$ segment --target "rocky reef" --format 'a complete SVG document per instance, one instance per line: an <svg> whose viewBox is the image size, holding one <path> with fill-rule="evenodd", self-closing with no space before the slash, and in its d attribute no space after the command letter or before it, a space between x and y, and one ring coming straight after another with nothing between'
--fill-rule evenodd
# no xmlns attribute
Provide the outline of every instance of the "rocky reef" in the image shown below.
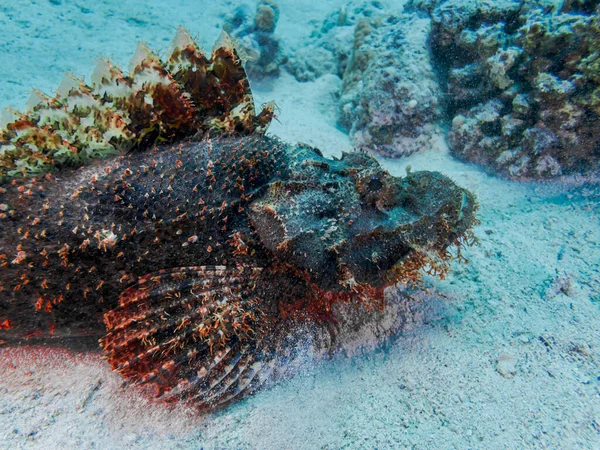
<svg viewBox="0 0 600 450"><path fill-rule="evenodd" d="M431 20L413 13L405 14L393 5L386 5L378 1L356 1L330 13L318 29L314 30L303 46L293 51L285 68L300 81L311 81L325 74L334 74L343 80L340 96L339 119L340 125L348 131L355 147L392 157L406 155L429 147L431 138L438 132L437 124L441 112L438 99L440 91L429 56L428 39L431 28ZM390 10L398 12L390 14Z"/></svg>
<svg viewBox="0 0 600 450"><path fill-rule="evenodd" d="M340 122L349 132L355 146L360 149L372 151L390 157L404 156L429 147L432 138L438 130L436 124L440 120L441 111L438 99L441 93L428 53L427 42L431 27L431 20L414 14L381 15L371 18L362 18L355 27L353 48L350 60L343 76L343 88L340 101Z"/></svg>
<svg viewBox="0 0 600 450"><path fill-rule="evenodd" d="M275 32L280 13L279 6L275 0L258 0L254 16L248 7L244 5L238 7L230 14L225 17L223 29L235 39L237 48L243 53L246 70L250 76L259 78L278 75L281 67L287 62L286 52L280 39Z"/></svg>
<svg viewBox="0 0 600 450"><path fill-rule="evenodd" d="M560 8L549 2L522 2L510 0L492 4L457 0L437 2L414 2L409 7L427 12L432 16L431 50L441 82L446 92L445 107L451 123L448 140L452 153L459 158L480 164L492 171L512 179L547 178L578 174L597 174L600 161L600 134L596 131L600 116L600 22L598 18L597 1L566 1Z"/></svg>
<svg viewBox="0 0 600 450"><path fill-rule="evenodd" d="M480 164L492 172L509 178L524 179L598 174L600 159L600 135L595 129L600 118L600 27L598 0L565 0L562 4L552 0L503 0L496 2L457 0L410 0L403 10L390 5L384 8L379 1L352 3L328 16L319 30L315 30L306 45L293 53L286 67L299 81L309 81L329 72L343 79L340 95L339 122L349 132L355 147L391 157L399 157L430 148L434 137L448 128L447 140L453 154L458 158Z"/></svg>

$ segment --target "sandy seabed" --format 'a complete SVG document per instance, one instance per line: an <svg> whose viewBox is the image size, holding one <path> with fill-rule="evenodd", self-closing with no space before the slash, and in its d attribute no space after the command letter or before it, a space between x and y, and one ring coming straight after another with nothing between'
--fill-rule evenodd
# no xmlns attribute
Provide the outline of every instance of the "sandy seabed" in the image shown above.
<svg viewBox="0 0 600 450"><path fill-rule="evenodd" d="M380 160L392 174L401 175L409 163L413 170L440 170L479 196L481 223L475 231L481 243L465 250L469 265L456 265L445 281L427 279L436 296L413 309L411 324L377 348L351 357L342 352L332 360L305 367L297 376L215 414L201 415L180 405L171 408L147 399L109 370L99 353L40 347L0 348L0 448L103 448L192 448L310 449L315 448L510 449L547 448L551 449L600 448L600 227L599 187L562 183L520 183L501 180L450 157L441 135L435 148L402 160ZM23 107L31 87L52 93L65 71L89 75L98 56L107 55L124 67L138 40L147 41L152 48L165 50L178 24L184 25L209 48L218 34L222 15L232 10L235 2L177 2L165 7L162 1L101 1L91 4L81 1L40 0L12 2L0 1L0 104ZM331 74L302 85L285 73L274 82L254 84L257 103L275 100L282 112L269 131L290 142L300 141L315 145L331 156L352 148L347 136L336 127L336 96L342 81ZM318 22L344 2L318 2L282 0L278 32L289 44L304 39Z"/></svg>

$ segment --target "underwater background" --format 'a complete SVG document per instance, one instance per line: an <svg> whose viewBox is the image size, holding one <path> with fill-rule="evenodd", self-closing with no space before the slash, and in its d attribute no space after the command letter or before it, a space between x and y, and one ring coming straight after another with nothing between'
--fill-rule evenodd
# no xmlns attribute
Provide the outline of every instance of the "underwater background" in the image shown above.
<svg viewBox="0 0 600 450"><path fill-rule="evenodd" d="M354 148L372 152L393 175L403 175L409 165L412 170L438 170L478 196L480 224L474 230L480 243L462 250L469 264L454 263L445 281L425 276L426 289L407 301L390 289L386 295L392 307L385 319L386 339L366 329L346 341L332 359L304 366L298 375L216 413L201 415L184 405L166 406L144 398L109 369L100 352L38 346L0 347L0 448L400 448L431 449L600 448L600 245L599 200L600 30L597 1L432 0L398 1L191 1L187 2L42 0L11 2L0 0L0 105L24 110L32 88L52 94L67 71L88 77L100 55L125 68L139 40L163 54L181 24L208 50L225 27L248 57L247 68L257 105L274 100L279 113L268 132L290 142L305 142L335 157Z"/></svg>

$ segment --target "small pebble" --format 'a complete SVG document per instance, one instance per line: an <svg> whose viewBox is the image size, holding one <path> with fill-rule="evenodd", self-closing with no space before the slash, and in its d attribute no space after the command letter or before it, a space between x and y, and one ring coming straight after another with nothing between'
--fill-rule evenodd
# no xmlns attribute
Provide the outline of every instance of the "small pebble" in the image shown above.
<svg viewBox="0 0 600 450"><path fill-rule="evenodd" d="M580 354L587 357L591 356L591 350L588 344L587 343L584 343L580 344L576 344L572 349L572 351Z"/></svg>
<svg viewBox="0 0 600 450"><path fill-rule="evenodd" d="M510 355L506 354L501 354L497 360L496 369L500 375L506 378L512 378L517 372L517 365L516 367L517 362L516 358Z"/></svg>
<svg viewBox="0 0 600 450"><path fill-rule="evenodd" d="M519 337L520 342L526 344L531 342L531 336L530 336L526 334L521 334Z"/></svg>

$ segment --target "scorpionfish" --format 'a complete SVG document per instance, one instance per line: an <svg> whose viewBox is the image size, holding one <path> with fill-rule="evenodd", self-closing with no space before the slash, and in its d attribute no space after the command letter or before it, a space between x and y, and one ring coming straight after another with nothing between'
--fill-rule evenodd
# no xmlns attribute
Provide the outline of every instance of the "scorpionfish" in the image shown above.
<svg viewBox="0 0 600 450"><path fill-rule="evenodd" d="M68 75L52 99L36 92L26 114L10 113L0 134L0 337L7 343L38 336L97 336L109 364L125 378L141 385L155 386L166 401L189 400L206 409L218 407L256 391L298 351L298 340L307 337L307 324L335 324L331 306L344 301L381 309L386 286L417 281L423 269L443 277L452 256L449 248L471 240L476 208L475 196L438 172L408 172L404 178L392 176L366 153L345 153L339 158L327 158L317 149L303 144L291 145L264 134L275 112L271 103L257 113L242 62L226 35L220 39L208 57L180 27L164 61L141 44L132 61L128 76L105 59L99 61L89 85ZM321 347L335 346L335 325L329 340L322 338Z"/></svg>

